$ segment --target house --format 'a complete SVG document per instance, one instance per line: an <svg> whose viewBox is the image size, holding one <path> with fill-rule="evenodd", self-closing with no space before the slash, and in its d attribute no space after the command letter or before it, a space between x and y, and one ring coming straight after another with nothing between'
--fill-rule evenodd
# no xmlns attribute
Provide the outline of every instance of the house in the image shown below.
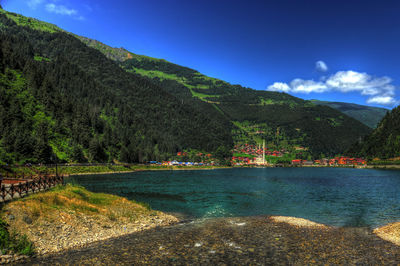
<svg viewBox="0 0 400 266"><path fill-rule="evenodd" d="M313 165L313 161L303 160L302 163L303 165L308 166L312 166Z"/></svg>
<svg viewBox="0 0 400 266"><path fill-rule="evenodd" d="M300 159L296 159L292 160L292 165L302 165L302 160Z"/></svg>
<svg viewBox="0 0 400 266"><path fill-rule="evenodd" d="M356 158L356 161L357 165L366 165L366 163L367 163L365 159L360 158Z"/></svg>

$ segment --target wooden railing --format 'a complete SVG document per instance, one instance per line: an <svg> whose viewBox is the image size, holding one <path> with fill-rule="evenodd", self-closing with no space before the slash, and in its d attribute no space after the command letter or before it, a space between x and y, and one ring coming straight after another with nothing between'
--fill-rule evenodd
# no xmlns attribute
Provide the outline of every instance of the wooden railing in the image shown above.
<svg viewBox="0 0 400 266"><path fill-rule="evenodd" d="M24 179L4 178L2 181L0 193L0 202L4 202L23 197L30 194L46 190L64 182L64 176L59 176L53 175L51 176L47 175L44 176L39 176L32 179Z"/></svg>

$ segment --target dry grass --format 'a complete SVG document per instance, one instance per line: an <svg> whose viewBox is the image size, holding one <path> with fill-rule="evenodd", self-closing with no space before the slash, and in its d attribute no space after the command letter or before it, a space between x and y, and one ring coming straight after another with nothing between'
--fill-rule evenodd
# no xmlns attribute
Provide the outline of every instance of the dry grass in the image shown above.
<svg viewBox="0 0 400 266"><path fill-rule="evenodd" d="M34 220L39 218L51 221L58 219L60 212L67 213L74 213L95 216L112 216L116 219L130 218L134 219L141 215L146 215L155 214L155 212L137 203L118 196L100 193L93 193L88 191L82 187L68 184L69 185L57 187L47 192L36 194L26 198L10 203L6 209L18 209Z"/></svg>

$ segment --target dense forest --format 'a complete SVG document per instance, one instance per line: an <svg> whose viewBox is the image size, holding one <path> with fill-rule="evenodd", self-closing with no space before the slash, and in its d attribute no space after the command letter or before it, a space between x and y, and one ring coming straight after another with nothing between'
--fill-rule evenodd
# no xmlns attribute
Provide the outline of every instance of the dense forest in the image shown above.
<svg viewBox="0 0 400 266"><path fill-rule="evenodd" d="M122 48L112 48L99 42L63 31L54 25L0 10L0 163L50 162L54 161L75 162L102 162L116 160L123 162L141 162L171 158L177 151L192 150L217 154L228 154L234 143L259 143L264 139L275 148L300 148L315 157L342 153L354 142L370 132L369 128L358 121L330 107L320 106L284 93L258 91L205 76L194 70L159 59L133 54Z"/></svg>
<svg viewBox="0 0 400 266"><path fill-rule="evenodd" d="M18 25L3 12L0 17L0 162L7 163L66 161L78 161L104 162L115 159L125 162L142 162L150 160L162 160L183 149L194 149L212 152L218 149L230 149L233 143L230 133L230 122L212 118L216 110L199 112L195 107L178 99L145 78L128 73L98 51L88 47L72 35L61 31L51 32Z"/></svg>
<svg viewBox="0 0 400 266"><path fill-rule="evenodd" d="M350 148L349 154L357 156L361 156L369 158L375 158L386 159L391 158L400 157L400 105L398 107L387 113L375 130L362 141L357 143Z"/></svg>

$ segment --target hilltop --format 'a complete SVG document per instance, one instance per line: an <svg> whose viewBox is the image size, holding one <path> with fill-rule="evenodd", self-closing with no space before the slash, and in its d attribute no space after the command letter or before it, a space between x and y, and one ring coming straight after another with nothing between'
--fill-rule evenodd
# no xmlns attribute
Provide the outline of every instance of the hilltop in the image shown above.
<svg viewBox="0 0 400 266"><path fill-rule="evenodd" d="M355 144L349 151L349 153L370 158L375 158L386 159L400 157L400 105L391 111L387 113L380 123L378 125L376 129L361 142Z"/></svg>
<svg viewBox="0 0 400 266"><path fill-rule="evenodd" d="M356 104L352 103L338 102L333 102L314 100L310 100L314 103L318 105L325 105L338 110L359 121L371 128L375 128L381 120L389 110L384 108L374 107Z"/></svg>

